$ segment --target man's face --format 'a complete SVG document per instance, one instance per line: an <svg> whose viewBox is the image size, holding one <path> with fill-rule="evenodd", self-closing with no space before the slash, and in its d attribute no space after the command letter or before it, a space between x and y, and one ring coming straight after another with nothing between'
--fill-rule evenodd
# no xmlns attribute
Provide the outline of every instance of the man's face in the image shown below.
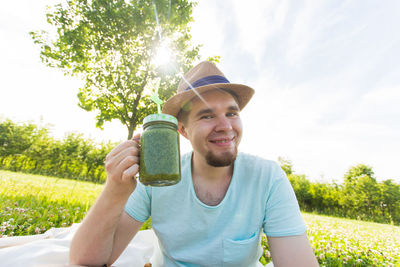
<svg viewBox="0 0 400 267"><path fill-rule="evenodd" d="M242 124L239 115L240 111L238 105L233 96L226 92L213 90L202 94L203 101L199 98L192 100L192 108L187 117L185 124L180 123L179 129L182 134L190 140L195 153L195 157L199 156L204 158L209 165L216 167L228 166L233 163L237 155L238 146L240 142L242 133Z"/></svg>

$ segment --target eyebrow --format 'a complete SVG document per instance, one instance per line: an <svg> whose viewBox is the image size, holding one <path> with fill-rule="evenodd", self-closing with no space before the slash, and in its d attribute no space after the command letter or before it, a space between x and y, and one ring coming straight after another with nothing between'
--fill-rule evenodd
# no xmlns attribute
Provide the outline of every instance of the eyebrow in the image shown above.
<svg viewBox="0 0 400 267"><path fill-rule="evenodd" d="M239 107L237 105L233 105L228 108L230 111L240 111Z"/></svg>
<svg viewBox="0 0 400 267"><path fill-rule="evenodd" d="M207 114L215 112L212 110L214 109L208 108L200 110L196 113L196 117L198 117L204 114ZM231 111L240 111L239 107L235 105L232 105L228 107L228 110Z"/></svg>
<svg viewBox="0 0 400 267"><path fill-rule="evenodd" d="M209 108L205 108L207 109L203 109L197 112L195 117L198 117L204 114L208 114L213 112L213 110Z"/></svg>

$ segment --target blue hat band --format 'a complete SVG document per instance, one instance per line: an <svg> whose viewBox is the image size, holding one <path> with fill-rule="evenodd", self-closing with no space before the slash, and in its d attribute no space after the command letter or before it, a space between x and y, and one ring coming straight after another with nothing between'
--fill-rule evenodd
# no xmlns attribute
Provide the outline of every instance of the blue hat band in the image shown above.
<svg viewBox="0 0 400 267"><path fill-rule="evenodd" d="M191 84L192 85L188 87L183 91L187 91L193 88L195 88L211 84L224 83L230 83L225 77L217 75L212 75L214 76L207 76L200 79Z"/></svg>

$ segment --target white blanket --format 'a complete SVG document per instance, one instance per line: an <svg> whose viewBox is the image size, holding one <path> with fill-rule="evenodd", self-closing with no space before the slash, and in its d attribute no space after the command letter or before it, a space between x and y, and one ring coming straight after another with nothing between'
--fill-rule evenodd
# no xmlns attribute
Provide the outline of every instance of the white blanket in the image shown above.
<svg viewBox="0 0 400 267"><path fill-rule="evenodd" d="M70 242L79 224L75 224L67 228L53 228L42 234L38 235L10 237L0 239L0 267L11 267L26 267L33 266L38 267L47 266L64 266L68 264ZM133 267L138 266L143 267L145 263L149 262L153 255L159 253L158 250L155 254L155 249L159 250L156 236L152 230L143 230L138 233L119 258L113 265L119 267Z"/></svg>
<svg viewBox="0 0 400 267"><path fill-rule="evenodd" d="M43 234L27 236L18 236L14 237L0 238L0 267L51 267L60 267L68 265L69 251L70 243L74 234L79 226L79 224L75 224L67 228L52 228ZM153 267L157 267L161 266L161 252L158 245L157 238L153 230L143 230L138 232L134 238L118 259L113 265L117 267L143 267L146 263L151 262ZM273 267L271 262L267 267Z"/></svg>

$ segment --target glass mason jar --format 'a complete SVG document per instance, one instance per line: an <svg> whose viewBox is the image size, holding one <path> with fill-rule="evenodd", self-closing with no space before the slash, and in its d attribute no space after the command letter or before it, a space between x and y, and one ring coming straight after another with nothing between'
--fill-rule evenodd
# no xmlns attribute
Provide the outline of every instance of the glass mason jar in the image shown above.
<svg viewBox="0 0 400 267"><path fill-rule="evenodd" d="M150 186L164 186L173 185L179 182L181 178L181 168L180 155L179 136L177 129L178 123L176 118L170 115L164 114L152 114L144 118L143 125L144 130L141 136L140 165L139 174L139 178L142 184Z"/></svg>

